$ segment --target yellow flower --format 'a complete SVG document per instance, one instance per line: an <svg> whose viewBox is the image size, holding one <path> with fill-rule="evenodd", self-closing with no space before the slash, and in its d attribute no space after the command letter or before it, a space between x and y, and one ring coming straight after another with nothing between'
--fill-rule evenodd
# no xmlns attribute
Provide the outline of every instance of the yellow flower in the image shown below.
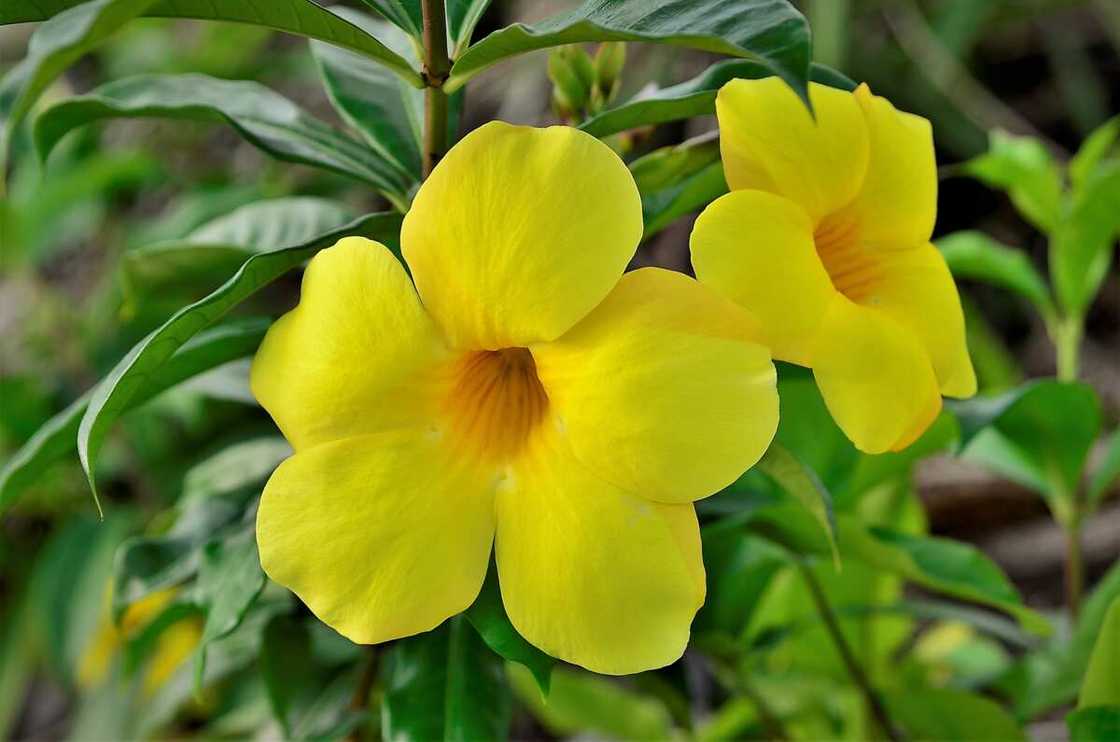
<svg viewBox="0 0 1120 742"><path fill-rule="evenodd" d="M493 122L473 132L451 150L420 189L403 224L401 240L413 281L383 245L351 237L316 255L304 275L300 305L272 327L254 362L251 388L296 450L273 474L262 496L256 525L262 564L271 578L295 591L320 619L357 643L376 643L429 630L472 604L482 585L494 544L504 605L514 625L529 641L552 655L604 673L628 673L664 665L680 657L705 589L697 521L691 502L724 488L762 455L777 425L774 368L747 313L684 275L651 268L622 275L643 232L639 196L627 168L605 144L572 128L531 129Z"/></svg>
<svg viewBox="0 0 1120 742"><path fill-rule="evenodd" d="M759 321L774 358L811 367L832 416L857 447L872 454L907 447L930 425L941 408L941 395L965 397L975 394L976 380L966 347L959 295L942 257L929 242L935 221L937 181L930 124L925 119L898 111L885 99L872 95L864 84L852 93L813 84L810 93L817 121L779 79L733 80L716 96L722 159L731 192L712 203L699 217L691 237L692 261L698 278L749 310Z"/></svg>
<svg viewBox="0 0 1120 742"><path fill-rule="evenodd" d="M79 686L87 690L100 685L108 675L112 662L127 642L149 625L170 605L179 591L175 587L155 592L130 605L122 615L119 624L114 622L111 613L111 588L107 587L104 596L102 615L91 639L81 654L76 672L76 679ZM202 621L198 615L188 615L167 626L159 635L149 657L140 688L145 696L151 696L163 686L197 647L202 634Z"/></svg>

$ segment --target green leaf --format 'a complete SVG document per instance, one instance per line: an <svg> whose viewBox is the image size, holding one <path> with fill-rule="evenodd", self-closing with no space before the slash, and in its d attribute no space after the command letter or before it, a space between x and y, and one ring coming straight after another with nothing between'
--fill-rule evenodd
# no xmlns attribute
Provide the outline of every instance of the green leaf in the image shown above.
<svg viewBox="0 0 1120 742"><path fill-rule="evenodd" d="M93 464L111 425L128 407L133 399L143 388L148 378L182 345L257 290L344 236L363 235L393 245L397 242L401 218L398 214L379 213L366 216L307 242L257 254L247 260L227 282L207 296L179 311L134 347L94 389L78 431L79 455L96 502L97 498Z"/></svg>
<svg viewBox="0 0 1120 742"><path fill-rule="evenodd" d="M500 592L496 564L492 560L486 579L478 597L464 615L489 647L493 651L505 659L525 666L532 674L542 693L548 695L552 670L556 660L535 647L523 638L513 626L505 611Z"/></svg>
<svg viewBox="0 0 1120 742"><path fill-rule="evenodd" d="M418 72L404 60L367 33L311 0L270 0L266 2L238 2L206 0L160 0L144 3L143 15L154 17L225 21L266 27L335 44L377 60L394 71L416 87L423 87L423 81ZM78 5L81 0L5 0L0 13L0 23L42 21L67 8Z"/></svg>
<svg viewBox="0 0 1120 742"><path fill-rule="evenodd" d="M1002 694L1014 700L1017 715L1021 718L1032 718L1075 700L1080 688L1095 642L1100 634L1108 608L1120 595L1120 562L1114 564L1098 582L1092 593L1084 603L1071 637L1056 633L1047 644L1022 658L998 683L998 688Z"/></svg>
<svg viewBox="0 0 1120 742"><path fill-rule="evenodd" d="M137 379L135 391L120 409L121 413L138 406L161 392L205 371L253 353L263 338L270 322L260 318L247 318L219 326L199 334L177 349L166 362L152 373ZM0 473L0 513L11 506L22 492L51 464L74 451L80 423L93 394L92 389L47 421L6 463Z"/></svg>
<svg viewBox="0 0 1120 742"><path fill-rule="evenodd" d="M490 4L491 0L447 0L447 17L452 59L457 58L468 48L475 28Z"/></svg>
<svg viewBox="0 0 1120 742"><path fill-rule="evenodd" d="M249 529L227 540L213 541L204 547L195 590L196 601L206 609L206 617L196 656L196 682L200 687L204 673L207 647L214 641L229 634L237 627L264 587L266 579L260 564L254 532Z"/></svg>
<svg viewBox="0 0 1120 742"><path fill-rule="evenodd" d="M551 690L547 700L542 698L531 675L519 665L508 665L508 673L511 686L519 698L542 724L557 737L567 738L581 732L591 732L593 738L604 737L622 740L672 740L672 719L664 705L655 698L633 692L607 678L567 667L558 667L555 671Z"/></svg>
<svg viewBox="0 0 1120 742"><path fill-rule="evenodd" d="M596 114L581 124L579 128L599 138L626 130L715 113L716 92L731 79L758 79L770 76L774 73L762 63L740 60L725 60L714 64L696 77L673 86L639 94L634 98L619 105ZM855 83L837 72L821 65L813 64L810 70L810 80L846 90L855 90Z"/></svg>
<svg viewBox="0 0 1120 742"><path fill-rule="evenodd" d="M803 464L794 454L777 442L771 444L761 460L756 464L756 468L775 482L784 491L795 498L813 517L825 535L830 546L835 565L839 568L840 558L835 539L835 522L832 506L832 498L815 473Z"/></svg>
<svg viewBox="0 0 1120 742"><path fill-rule="evenodd" d="M155 0L91 0L58 14L38 28L29 41L27 56L6 74L0 82L0 115L3 119L3 127L0 131L0 165L6 160L9 141L14 130L47 86L80 57L101 43L127 22L146 11ZM0 11L0 19L6 19L9 12L19 12L22 8L18 6L11 10Z"/></svg>
<svg viewBox="0 0 1120 742"><path fill-rule="evenodd" d="M179 75L141 75L108 83L85 95L65 99L46 109L36 120L34 134L38 151L44 160L61 137L74 128L99 120L122 117L166 117L205 121L225 121L251 143L279 159L323 168L371 183L402 211L407 203L405 196L410 186L408 174L381 158L367 147L308 114L286 98L255 82L222 80L198 74Z"/></svg>
<svg viewBox="0 0 1120 742"><path fill-rule="evenodd" d="M859 560L878 569L897 574L918 585L956 597L996 608L1014 616L1024 629L1038 635L1048 634L1051 629L1047 620L1022 604L1020 596L999 568L979 550L970 545L946 539L905 534L877 527L867 528L855 517L840 514L837 518L838 540L842 556Z"/></svg>
<svg viewBox="0 0 1120 742"><path fill-rule="evenodd" d="M1071 160L1069 166L1070 179L1075 189L1082 187L1085 182L1101 161L1114 154L1120 154L1117 150L1117 143L1120 139L1120 116L1115 116L1104 123L1091 133L1089 137L1085 139L1078 151Z"/></svg>
<svg viewBox="0 0 1120 742"><path fill-rule="evenodd" d="M962 172L978 179L991 187L1006 191L1019 212L1042 232L1049 233L1057 226L1062 204L1062 173L1057 163L1039 140L1029 137L1018 137L999 130L990 133L989 151L961 165Z"/></svg>
<svg viewBox="0 0 1120 742"><path fill-rule="evenodd" d="M1038 492L1046 499L1056 518L1067 525L1073 516L1073 499L1079 487L1088 454L1098 434L1101 423L1100 405L1094 390L1086 384L1041 381L1027 384L997 397L980 398L952 403L951 408L961 422L964 456Z"/></svg>
<svg viewBox="0 0 1120 742"><path fill-rule="evenodd" d="M1025 252L1003 244L978 231L960 231L945 236L935 241L955 278L976 280L1001 287L1019 294L1031 302L1046 318L1054 315L1053 303L1045 281L1039 274Z"/></svg>
<svg viewBox="0 0 1120 742"><path fill-rule="evenodd" d="M415 182L419 180L420 166L420 148L424 110L424 92L405 83L377 63L345 50L326 43L312 42L311 49L330 100L345 122L357 131L382 159L392 163ZM414 59L415 55L408 38L393 26L348 9L339 8L336 12L380 39L404 57Z"/></svg>
<svg viewBox="0 0 1120 742"><path fill-rule="evenodd" d="M1052 235L1049 254L1052 279L1057 297L1068 314L1081 317L1094 299L1109 269L1120 230L1120 159L1112 159L1102 163L1088 174L1081 185L1074 192L1071 201L1059 220Z"/></svg>
<svg viewBox="0 0 1120 742"><path fill-rule="evenodd" d="M762 62L788 83L802 98L806 98L810 59L809 31L805 19L785 0L596 0L586 0L579 8L532 25L518 23L492 33L476 43L454 62L446 88L451 92L476 74L501 60L532 50L573 43L612 41L643 41L683 46Z"/></svg>
<svg viewBox="0 0 1120 742"><path fill-rule="evenodd" d="M1120 706L1099 706L1079 709L1069 714L1066 718L1070 736L1070 742L1112 742L1120 737Z"/></svg>
<svg viewBox="0 0 1120 742"><path fill-rule="evenodd" d="M407 741L497 740L506 738L510 721L511 703L501 660L489 650L477 632L470 627L463 616L455 616L433 631L398 641L387 654L385 671L383 675L385 689L382 708L382 735L384 739Z"/></svg>
<svg viewBox="0 0 1120 742"><path fill-rule="evenodd" d="M122 271L128 295L165 298L196 292L199 287L212 288L218 285L252 255L273 249L279 245L301 244L321 234L337 229L354 218L353 211L337 202L311 197L287 197L259 201L245 205L200 226L182 238L155 243L126 252L122 261Z"/></svg>
<svg viewBox="0 0 1120 742"><path fill-rule="evenodd" d="M182 493L178 502L179 509L186 509L205 499L257 486L264 482L282 461L292 455L292 448L281 436L267 435L234 443L190 468L184 475Z"/></svg>
<svg viewBox="0 0 1120 742"><path fill-rule="evenodd" d="M405 32L418 39L421 35L422 19L419 0L361 0L367 5ZM342 9L340 5L336 10Z"/></svg>
<svg viewBox="0 0 1120 742"><path fill-rule="evenodd" d="M1120 596L1113 599L1102 624L1088 663L1079 696L1078 709L1082 709L1095 706L1120 706Z"/></svg>
<svg viewBox="0 0 1120 742"><path fill-rule="evenodd" d="M709 136L701 136L689 141L655 150L631 163L630 168L638 186L642 201L643 218L645 227L643 237L647 238L658 232L683 215L698 211L727 191L717 140Z"/></svg>
<svg viewBox="0 0 1120 742"><path fill-rule="evenodd" d="M1107 491L1120 480L1120 428L1116 428L1104 445L1104 453L1098 465L1091 473L1089 482L1086 492L1086 505L1090 513L1102 499Z"/></svg>
<svg viewBox="0 0 1120 742"><path fill-rule="evenodd" d="M317 622L312 624L284 614L272 619L265 629L260 658L261 671L274 716L283 726L285 739L342 738L346 732L338 733L339 727L348 731L358 721L350 711L348 702L357 684L357 668L352 661L359 653L358 648ZM333 641L337 647L324 647L324 643ZM350 664L349 668L338 669L340 664Z"/></svg>
<svg viewBox="0 0 1120 742"><path fill-rule="evenodd" d="M1013 741L1026 739L1026 735L1012 716L996 703L979 695L949 688L908 688L883 694L890 718L900 724L912 739L959 739Z"/></svg>

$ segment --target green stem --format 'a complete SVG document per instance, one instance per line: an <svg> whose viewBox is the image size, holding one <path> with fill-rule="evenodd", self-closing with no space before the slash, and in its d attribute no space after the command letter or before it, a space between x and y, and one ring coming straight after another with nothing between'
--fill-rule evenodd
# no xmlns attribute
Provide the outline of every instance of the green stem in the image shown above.
<svg viewBox="0 0 1120 742"><path fill-rule="evenodd" d="M350 707L352 711L365 711L369 706L375 680L376 680L379 663L379 653L377 645L371 645L367 647L368 656L357 686L351 700ZM347 738L347 742L358 742L363 738L362 731L363 726L358 726Z"/></svg>
<svg viewBox="0 0 1120 742"><path fill-rule="evenodd" d="M1080 348L1083 330L1080 318L1072 317L1067 317L1057 321L1052 333L1056 351L1057 377L1061 381L1068 382L1077 380L1079 373L1079 362Z"/></svg>
<svg viewBox="0 0 1120 742"><path fill-rule="evenodd" d="M898 742L902 739L891 722L886 710L878 694L873 688L867 675L842 632L836 615L828 601L818 580L806 564L798 562L799 569L809 589L816 608L821 617L832 640L852 680L864 695L871 714L888 739L894 742Z"/></svg>
<svg viewBox="0 0 1120 742"><path fill-rule="evenodd" d="M447 95L442 86L449 74L450 66L447 45L446 11L443 0L422 0L424 67L423 74L426 86L425 97L425 125L423 141L423 176L427 178L447 150L447 129L448 107Z"/></svg>

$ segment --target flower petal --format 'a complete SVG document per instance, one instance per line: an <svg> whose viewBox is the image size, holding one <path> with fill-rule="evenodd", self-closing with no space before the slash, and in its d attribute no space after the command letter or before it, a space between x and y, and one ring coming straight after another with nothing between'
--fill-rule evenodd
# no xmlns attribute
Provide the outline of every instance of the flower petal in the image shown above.
<svg viewBox="0 0 1120 742"><path fill-rule="evenodd" d="M854 96L865 116L869 135L869 158L866 175L857 199L846 209L859 220L861 237L869 245L903 248L928 241L932 234L936 217L937 199L937 177L933 139L930 122L922 117L898 111L887 99L872 95L865 83L856 90Z"/></svg>
<svg viewBox="0 0 1120 742"><path fill-rule="evenodd" d="M705 586L698 525L692 505L664 505L627 493L594 476L576 460L561 434L542 435L499 492L496 552L503 601L514 627L529 641L549 654L603 674L628 674L664 666L679 658L687 645L691 620L704 600Z"/></svg>
<svg viewBox="0 0 1120 742"><path fill-rule="evenodd" d="M808 366L812 340L836 292L817 254L813 238L813 225L804 210L786 198L755 190L731 192L710 204L697 219L690 238L692 263L698 279L745 308L759 321L764 341L776 358Z"/></svg>
<svg viewBox="0 0 1120 742"><path fill-rule="evenodd" d="M877 453L904 448L919 436L939 413L941 402L937 382L928 355L916 337L891 317L874 309L855 304L838 294L817 338L812 368L826 404L836 422L859 449L867 453Z"/></svg>
<svg viewBox="0 0 1120 742"><path fill-rule="evenodd" d="M479 593L487 569L494 531L493 484L448 455L439 438L425 432L396 431L323 444L294 454L274 472L263 493L257 517L257 534L262 567L272 579L294 591L321 620L357 643L377 643L426 631L468 607Z"/></svg>
<svg viewBox="0 0 1120 742"><path fill-rule="evenodd" d="M964 319L957 288L941 253L931 244L925 243L917 247L903 250L883 251L878 259L877 270L879 274L870 294L863 302L888 314L916 335L929 355L943 394L956 397L969 397L976 393L976 379L966 343Z"/></svg>
<svg viewBox="0 0 1120 742"><path fill-rule="evenodd" d="M492 121L468 135L450 151L419 190L402 226L402 245L421 298L455 348L494 350L556 339L592 309L614 286L638 245L643 229L639 194L630 173L617 155L597 139L570 127L530 128Z"/></svg>
<svg viewBox="0 0 1120 742"><path fill-rule="evenodd" d="M426 314L402 266L383 245L358 237L347 237L311 259L303 278L300 304L271 327L256 356L251 373L251 390L297 451L323 442L415 424L431 418L433 400L425 375L445 358L447 351L435 325Z"/></svg>
<svg viewBox="0 0 1120 742"><path fill-rule="evenodd" d="M816 117L815 121L801 100L777 76L759 80L735 79L724 85L717 94L716 108L720 131L721 154L727 181L732 190L757 189L785 196L803 207L815 225L822 218L851 202L859 191L868 163L868 132L861 109L851 93L812 83L809 90Z"/></svg>
<svg viewBox="0 0 1120 742"><path fill-rule="evenodd" d="M684 274L651 267L625 274L618 286L597 308L557 341L531 348L552 409L580 461L595 473L618 487L661 502L684 503L707 496L730 484L761 457L777 429L778 410L774 368L768 351L756 342L756 324L743 310Z"/></svg>

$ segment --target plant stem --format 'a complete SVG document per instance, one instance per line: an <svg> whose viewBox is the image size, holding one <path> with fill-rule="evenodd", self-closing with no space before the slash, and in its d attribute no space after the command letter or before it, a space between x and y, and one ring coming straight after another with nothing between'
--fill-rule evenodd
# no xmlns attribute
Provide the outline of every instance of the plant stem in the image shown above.
<svg viewBox="0 0 1120 742"><path fill-rule="evenodd" d="M1066 537L1065 579L1066 601L1072 620L1076 621L1079 615L1081 599L1084 587L1084 567L1080 523L1073 523L1065 529Z"/></svg>
<svg viewBox="0 0 1120 742"><path fill-rule="evenodd" d="M1081 320L1075 317L1065 317L1056 322L1052 333L1056 351L1057 378L1061 381L1066 382L1075 381L1079 374L1079 358L1082 335L1083 330Z"/></svg>
<svg viewBox="0 0 1120 742"><path fill-rule="evenodd" d="M446 12L443 0L422 0L422 9L424 60L423 76L427 86L425 92L425 123L423 143L423 176L427 178L447 149L447 128L448 106L447 94L441 87L449 75L450 63L447 46Z"/></svg>
<svg viewBox="0 0 1120 742"><path fill-rule="evenodd" d="M901 738L891 722L882 702L843 634L835 613L829 603L818 580L809 567L802 562L798 562L799 569L810 591L813 600L830 636L840 655L852 680L864 695L871 714L883 731L887 738L893 742L900 742Z"/></svg>
<svg viewBox="0 0 1120 742"><path fill-rule="evenodd" d="M367 649L368 655L357 686L351 699L350 710L358 712L364 711L368 708L374 684L377 674L379 654L377 645L369 645ZM347 742L359 742L362 736L361 731L362 726L360 724L347 738Z"/></svg>
<svg viewBox="0 0 1120 742"><path fill-rule="evenodd" d="M737 685L746 697L754 704L767 739L776 742L787 742L791 739L786 731L781 721L765 699L749 682L741 678Z"/></svg>

